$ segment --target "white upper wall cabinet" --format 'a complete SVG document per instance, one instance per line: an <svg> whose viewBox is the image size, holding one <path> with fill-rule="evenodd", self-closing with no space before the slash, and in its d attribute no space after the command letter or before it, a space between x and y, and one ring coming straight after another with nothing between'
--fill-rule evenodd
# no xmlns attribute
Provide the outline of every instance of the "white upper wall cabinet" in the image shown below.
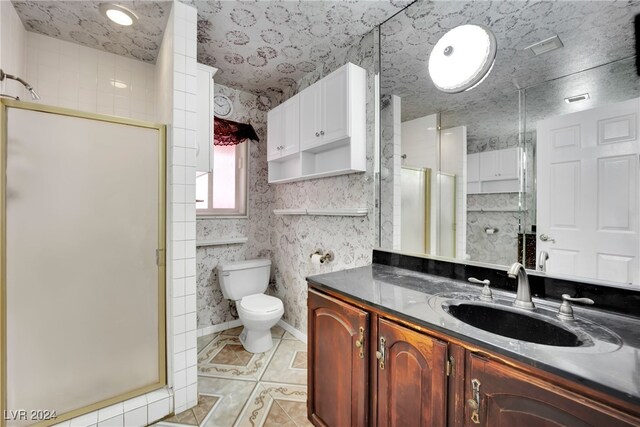
<svg viewBox="0 0 640 427"><path fill-rule="evenodd" d="M197 143L196 152L196 170L199 172L211 172L213 164L212 154L214 115L213 106L214 82L213 77L217 71L217 69L202 64L198 64L197 77L198 92L197 99L197 132L196 139Z"/></svg>
<svg viewBox="0 0 640 427"><path fill-rule="evenodd" d="M521 169L522 165L522 150L519 148L508 148L510 149L495 150L472 154L468 155L467 162L468 173L467 177L468 191L469 194L478 193L491 193L518 192L522 191Z"/></svg>
<svg viewBox="0 0 640 427"><path fill-rule="evenodd" d="M299 97L293 97L277 107L268 112L268 128L267 143L268 161L286 158L299 153L300 135L300 114Z"/></svg>
<svg viewBox="0 0 640 427"><path fill-rule="evenodd" d="M279 183L366 171L366 71L361 67L348 63L269 112L268 119L268 143L269 183Z"/></svg>

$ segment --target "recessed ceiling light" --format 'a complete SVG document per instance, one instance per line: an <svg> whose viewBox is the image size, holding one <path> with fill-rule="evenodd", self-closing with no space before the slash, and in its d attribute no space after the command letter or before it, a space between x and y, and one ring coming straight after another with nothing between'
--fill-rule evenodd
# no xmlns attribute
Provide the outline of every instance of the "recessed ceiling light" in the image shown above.
<svg viewBox="0 0 640 427"><path fill-rule="evenodd" d="M564 46L562 42L557 35L549 38L528 46L524 50L529 52L533 56L538 56L560 48Z"/></svg>
<svg viewBox="0 0 640 427"><path fill-rule="evenodd" d="M124 26L130 26L138 20L137 16L133 12L126 8L122 6L118 5L105 3L100 5L100 10L102 14L115 23Z"/></svg>
<svg viewBox="0 0 640 427"><path fill-rule="evenodd" d="M448 31L438 41L430 55L428 66L430 77L438 90L448 93L457 93L474 88L488 76L494 64L497 50L496 39L490 29L481 25L461 25Z"/></svg>
<svg viewBox="0 0 640 427"><path fill-rule="evenodd" d="M113 79L110 80L111 85L118 89L123 89L127 88L128 85L124 82L120 80Z"/></svg>
<svg viewBox="0 0 640 427"><path fill-rule="evenodd" d="M570 104L576 102L582 101L590 99L590 95L587 93L583 93L585 94L581 94L565 98L565 102Z"/></svg>

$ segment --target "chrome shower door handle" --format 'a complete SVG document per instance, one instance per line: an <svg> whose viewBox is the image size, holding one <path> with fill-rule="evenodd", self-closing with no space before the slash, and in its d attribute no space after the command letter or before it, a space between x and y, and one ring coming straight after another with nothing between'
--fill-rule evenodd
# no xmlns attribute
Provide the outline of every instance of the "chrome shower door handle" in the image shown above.
<svg viewBox="0 0 640 427"><path fill-rule="evenodd" d="M555 239L552 238L552 237L545 234L541 234L539 237L540 240L544 242L548 242L555 243Z"/></svg>

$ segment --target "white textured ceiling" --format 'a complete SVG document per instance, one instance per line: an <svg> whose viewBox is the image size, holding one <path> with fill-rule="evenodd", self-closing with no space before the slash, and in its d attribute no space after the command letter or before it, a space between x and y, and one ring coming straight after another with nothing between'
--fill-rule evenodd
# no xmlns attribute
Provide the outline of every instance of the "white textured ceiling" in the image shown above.
<svg viewBox="0 0 640 427"><path fill-rule="evenodd" d="M107 19L100 13L99 6L102 2L94 1L72 1L62 0L52 1L30 0L11 0L26 29L30 31L139 60L152 63L156 61L171 7L171 1L145 1L141 0L116 2L133 11L139 18L138 24L127 27L120 26Z"/></svg>
<svg viewBox="0 0 640 427"><path fill-rule="evenodd" d="M640 13L640 1L441 1L431 2L419 0L381 26L381 93L402 96L402 121L442 111L458 110L473 104L479 104L505 96L512 96L518 87L526 87L635 55L633 23L634 15ZM495 65L489 76L477 88L458 94L446 94L437 90L428 75L427 62L433 46L442 35L455 26L468 23L488 25L496 35L498 50ZM527 46L553 36L558 35L564 44L563 48L535 57L524 51Z"/></svg>

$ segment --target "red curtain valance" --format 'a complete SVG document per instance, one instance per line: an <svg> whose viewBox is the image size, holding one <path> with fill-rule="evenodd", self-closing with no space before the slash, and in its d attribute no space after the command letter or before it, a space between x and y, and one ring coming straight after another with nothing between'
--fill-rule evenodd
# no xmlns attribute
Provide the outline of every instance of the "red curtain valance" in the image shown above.
<svg viewBox="0 0 640 427"><path fill-rule="evenodd" d="M215 117L214 118L214 145L219 146L226 146L237 145L249 139L249 140L260 141L252 125L248 124L240 123Z"/></svg>

